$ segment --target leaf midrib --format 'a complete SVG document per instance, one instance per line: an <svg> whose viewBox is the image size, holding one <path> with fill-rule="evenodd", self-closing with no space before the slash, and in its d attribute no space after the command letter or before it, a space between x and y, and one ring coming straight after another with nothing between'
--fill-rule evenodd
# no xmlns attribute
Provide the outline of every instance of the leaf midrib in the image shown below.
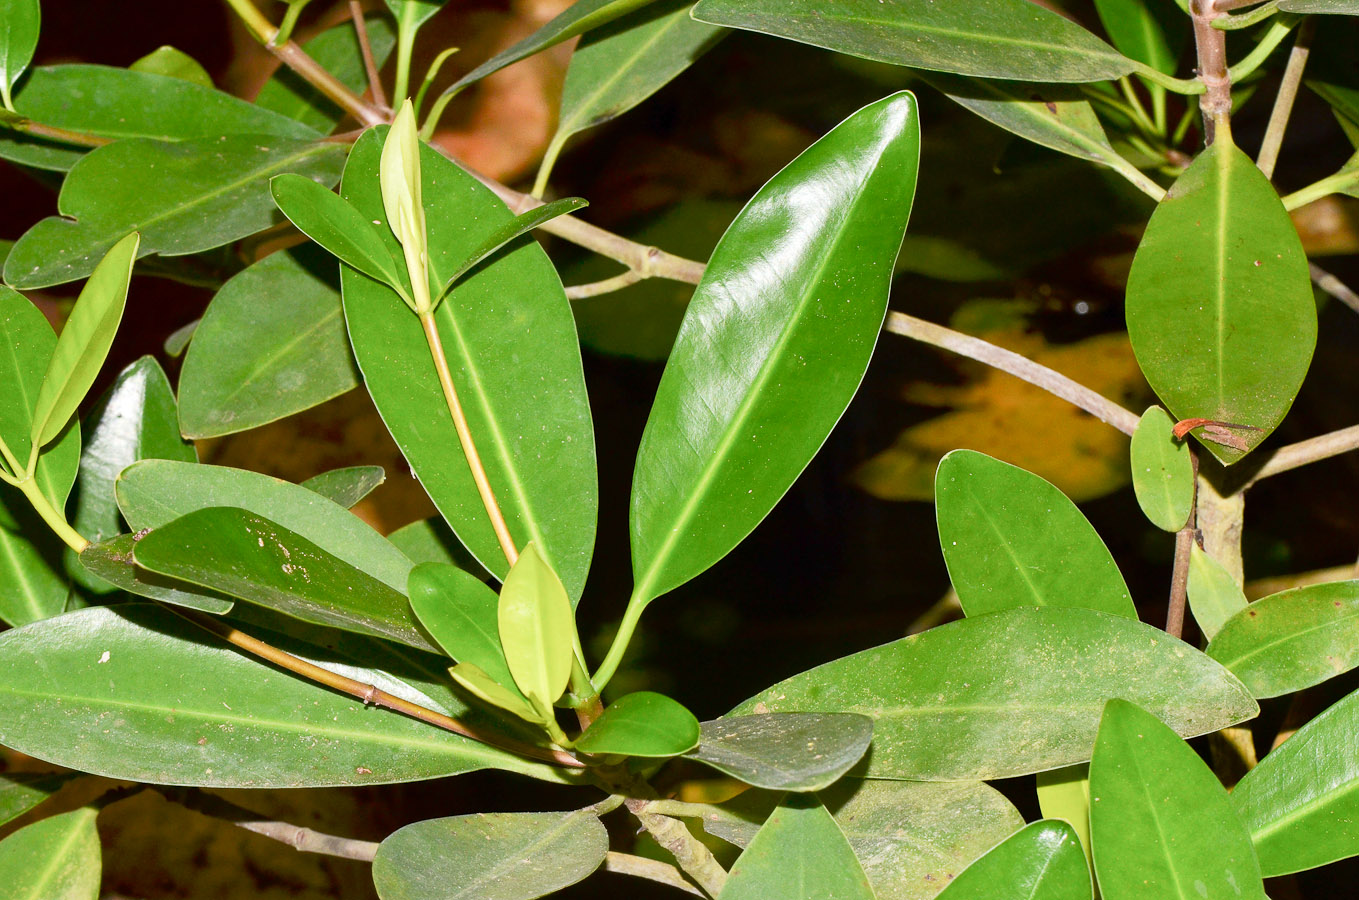
<svg viewBox="0 0 1359 900"><path fill-rule="evenodd" d="M66 836L54 853L48 857L39 876L32 884L33 891L27 895L30 900L44 900L52 895L49 892L51 879L57 874L64 857L78 838L84 825L84 818L77 812L69 814L73 818L67 821L74 823L67 830Z"/></svg>

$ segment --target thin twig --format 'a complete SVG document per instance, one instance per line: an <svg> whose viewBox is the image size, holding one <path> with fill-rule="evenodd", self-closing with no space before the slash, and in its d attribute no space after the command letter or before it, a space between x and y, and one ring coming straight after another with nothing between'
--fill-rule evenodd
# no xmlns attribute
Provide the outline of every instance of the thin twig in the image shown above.
<svg viewBox="0 0 1359 900"><path fill-rule="evenodd" d="M604 866L605 871L633 876L665 884L701 897L706 896L703 892L688 881L679 869L661 861L614 851L607 851Z"/></svg>
<svg viewBox="0 0 1359 900"><path fill-rule="evenodd" d="M1309 464L1359 449L1359 424L1282 447L1271 456L1254 476L1251 483Z"/></svg>
<svg viewBox="0 0 1359 900"><path fill-rule="evenodd" d="M349 0L350 13L367 75L370 93L375 104L380 107L389 109L371 45L361 0Z"/></svg>
<svg viewBox="0 0 1359 900"><path fill-rule="evenodd" d="M46 125L21 116L0 115L0 127L42 138L53 140L64 143L93 148L112 143L113 139L86 133L77 132L54 126Z"/></svg>
<svg viewBox="0 0 1359 900"><path fill-rule="evenodd" d="M1309 270L1313 283L1325 293L1343 303L1359 314L1359 295L1338 278L1313 263L1309 262Z"/></svg>
<svg viewBox="0 0 1359 900"><path fill-rule="evenodd" d="M159 787L155 788L166 800L214 819L222 820L255 833L290 846L299 851L370 862L374 859L379 844L374 842L345 838L284 822L266 819L254 812L213 794L195 788Z"/></svg>
<svg viewBox="0 0 1359 900"><path fill-rule="evenodd" d="M641 798L630 798L625 802L628 808L659 845L673 855L681 869L712 897L720 896L728 874L704 844L693 837L684 824L676 819L649 810L649 801Z"/></svg>
<svg viewBox="0 0 1359 900"><path fill-rule="evenodd" d="M643 280L643 276L632 268L616 276L589 283L565 287L566 296L572 300L589 298L620 290Z"/></svg>
<svg viewBox="0 0 1359 900"><path fill-rule="evenodd" d="M1229 136L1231 104L1231 85L1226 56L1226 34L1212 27L1212 22L1226 14L1213 7L1212 0L1189 0L1197 53L1197 74L1206 91L1199 100L1203 118L1205 147L1213 143L1219 130Z"/></svg>
<svg viewBox="0 0 1359 900"><path fill-rule="evenodd" d="M975 360L1015 376L1073 404L1122 432L1131 436L1140 420L1136 414L1060 373L1017 354L980 339L896 311L888 313L884 330L936 346Z"/></svg>
<svg viewBox="0 0 1359 900"><path fill-rule="evenodd" d="M1309 53L1316 17L1307 17L1300 26L1279 87L1256 164L1267 178L1272 178L1292 108L1298 92Z"/></svg>

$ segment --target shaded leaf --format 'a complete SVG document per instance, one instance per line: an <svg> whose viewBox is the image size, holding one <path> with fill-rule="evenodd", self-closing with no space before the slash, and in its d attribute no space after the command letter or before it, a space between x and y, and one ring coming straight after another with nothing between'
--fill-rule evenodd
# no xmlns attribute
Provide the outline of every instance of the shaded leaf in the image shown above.
<svg viewBox="0 0 1359 900"><path fill-rule="evenodd" d="M480 814L427 820L403 827L383 841L373 862L373 879L381 900L425 900L434 896L446 900L533 900L581 881L601 865L608 849L608 832L589 808L570 812Z"/></svg>
<svg viewBox="0 0 1359 900"><path fill-rule="evenodd" d="M873 890L848 841L833 817L815 797L792 795L771 814L754 839L737 860L718 900L764 900L776 896L783 900L820 900L831 897L841 900L874 900Z"/></svg>
<svg viewBox="0 0 1359 900"><path fill-rule="evenodd" d="M858 111L809 148L767 183L736 219L718 245L689 306L657 392L638 453L632 488L630 525L634 580L633 603L645 603L690 579L723 557L767 515L821 446L861 382L884 318L892 261L899 249L914 191L920 145L914 96L901 92Z"/></svg>
<svg viewBox="0 0 1359 900"><path fill-rule="evenodd" d="M128 70L180 79L210 89L214 87L211 77L201 64L191 56L170 45L164 45L130 64Z"/></svg>
<svg viewBox="0 0 1359 900"><path fill-rule="evenodd" d="M1334 14L1359 15L1359 0L1280 0L1279 9L1287 12L1311 14Z"/></svg>
<svg viewBox="0 0 1359 900"><path fill-rule="evenodd" d="M0 621L15 627L60 614L66 607L71 591L58 563L64 546L32 509L28 500L16 489L0 483Z"/></svg>
<svg viewBox="0 0 1359 900"><path fill-rule="evenodd" d="M1133 487L1139 506L1150 521L1164 531L1175 532L1184 527L1192 510L1195 493L1195 474L1188 443L1175 438L1173 433L1174 423L1163 409L1153 406L1143 414L1131 440L1130 457Z"/></svg>
<svg viewBox="0 0 1359 900"><path fill-rule="evenodd" d="M1247 600L1241 588L1229 572L1195 543L1192 547L1187 580L1187 598L1193 615L1205 639L1212 640L1227 621L1247 607Z"/></svg>
<svg viewBox="0 0 1359 900"><path fill-rule="evenodd" d="M498 607L498 632L506 663L515 682L524 696L544 716L550 715L554 703L566 689L571 672L575 631L572 606L559 578L540 554L535 543L529 542L504 580L500 593Z"/></svg>
<svg viewBox="0 0 1359 900"><path fill-rule="evenodd" d="M939 894L940 900L1089 900L1093 895L1091 880L1084 853L1075 832L1066 822L1042 820L1033 823L1014 834L972 863Z"/></svg>
<svg viewBox="0 0 1359 900"><path fill-rule="evenodd" d="M965 619L833 661L783 681L741 704L734 712L858 712L874 719L874 741L862 772L866 777L935 780L991 779L1041 771L1088 760L1103 705L1111 697L1130 698L1164 716L1186 737L1206 733L1255 716L1259 708L1233 675L1204 654L1150 626L1118 616L1075 608L1024 608Z"/></svg>
<svg viewBox="0 0 1359 900"><path fill-rule="evenodd" d="M410 523L390 533L387 538L415 563L434 562L448 564L485 578L491 577L470 554L440 517L435 517Z"/></svg>
<svg viewBox="0 0 1359 900"><path fill-rule="evenodd" d="M662 694L642 691L628 694L610 703L603 712L575 742L576 751L594 754L611 754L645 758L667 758L684 754L698 746L700 739L700 724L692 713L676 701Z"/></svg>
<svg viewBox="0 0 1359 900"><path fill-rule="evenodd" d="M1071 826L1081 845L1089 867L1093 865L1090 825L1089 764L1079 764L1037 774L1037 795L1042 816L1047 819L1061 819Z"/></svg>
<svg viewBox="0 0 1359 900"><path fill-rule="evenodd" d="M872 739L872 720L860 715L793 713L772 714L733 717L702 723L700 745L686 755L752 786L773 790L818 791L830 786L863 757Z"/></svg>
<svg viewBox="0 0 1359 900"><path fill-rule="evenodd" d="M436 562L425 562L415 567L410 574L407 590L412 608L422 624L449 657L461 663L473 664L493 680L517 695L518 690L506 662L498 631L498 614L499 598L495 591L474 575L451 564Z"/></svg>
<svg viewBox="0 0 1359 900"><path fill-rule="evenodd" d="M0 96L6 109L13 109L11 89L23 74L32 60L39 36L41 15L39 0L3 0L0 4Z"/></svg>
<svg viewBox="0 0 1359 900"><path fill-rule="evenodd" d="M215 614L224 614L232 610L234 602L218 592L152 572L137 566L134 553L137 535L123 534L90 544L79 554L79 562L88 574L105 583L135 595Z"/></svg>
<svg viewBox="0 0 1359 900"><path fill-rule="evenodd" d="M385 482L386 474L381 466L352 466L327 471L317 475L302 483L303 487L320 494L340 506L351 509L374 490Z"/></svg>
<svg viewBox="0 0 1359 900"><path fill-rule="evenodd" d="M21 829L0 842L0 878L6 886L6 897L10 900L97 900L100 893L101 853L98 833L95 826L97 809L87 807L44 819Z"/></svg>
<svg viewBox="0 0 1359 900"><path fill-rule="evenodd" d="M1179 53L1189 34L1189 21L1181 14L1176 12L1163 0L1095 0L1095 6L1100 19L1115 46L1126 56L1167 74L1174 74Z"/></svg>
<svg viewBox="0 0 1359 900"><path fill-rule="evenodd" d="M6 824L38 806L69 781L78 775L71 773L28 773L8 772L0 775L0 825Z"/></svg>
<svg viewBox="0 0 1359 900"><path fill-rule="evenodd" d="M255 100L255 105L271 110L321 132L329 132L345 117L345 112L285 65L280 67L260 90ZM354 25L346 21L323 32L301 45L303 50L352 92L362 94L367 85L367 75ZM380 70L395 46L396 36L393 21L386 15L369 14L365 19L368 37L376 65Z"/></svg>

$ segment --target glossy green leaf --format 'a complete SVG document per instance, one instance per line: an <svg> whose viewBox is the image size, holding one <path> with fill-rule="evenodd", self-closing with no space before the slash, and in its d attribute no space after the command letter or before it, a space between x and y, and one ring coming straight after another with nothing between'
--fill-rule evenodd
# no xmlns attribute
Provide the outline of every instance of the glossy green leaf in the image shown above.
<svg viewBox="0 0 1359 900"><path fill-rule="evenodd" d="M1110 700L1102 719L1091 765L1091 819L1095 864L1101 896L1109 900L1265 900L1260 867L1247 832L1216 775L1178 735L1154 715L1123 699Z"/></svg>
<svg viewBox="0 0 1359 900"><path fill-rule="evenodd" d="M459 662L472 664L513 693L519 693L506 662L498 631L498 615L499 597L487 584L472 574L454 565L436 562L425 562L412 569L407 587L410 603L421 623L449 657Z"/></svg>
<svg viewBox="0 0 1359 900"><path fill-rule="evenodd" d="M878 900L929 900L964 867L1024 824L1021 815L998 791L982 783L883 781L848 778L817 794L837 821L861 863ZM715 808L701 819L705 830L741 847L748 845L781 796L775 792L752 789Z"/></svg>
<svg viewBox="0 0 1359 900"><path fill-rule="evenodd" d="M969 618L836 660L781 682L741 704L734 712L857 712L874 719L873 746L861 774L868 777L931 780L997 779L1065 766L1088 759L1104 704L1111 697L1129 698L1161 715L1186 737L1203 734L1255 716L1259 709L1240 682L1211 658L1154 628L1122 617L1084 609L1024 608Z"/></svg>
<svg viewBox="0 0 1359 900"><path fill-rule="evenodd" d="M65 610L71 593L60 564L63 545L32 509L28 500L16 489L0 483L0 621L15 627L60 614Z"/></svg>
<svg viewBox="0 0 1359 900"><path fill-rule="evenodd" d="M1144 412L1131 439L1130 460L1134 492L1141 510L1153 524L1165 531L1176 532L1185 526L1193 505L1195 493L1195 475L1188 442L1174 438L1174 422L1160 406L1152 406Z"/></svg>
<svg viewBox="0 0 1359 900"><path fill-rule="evenodd" d="M119 141L92 151L71 170L61 188L57 216L42 219L19 239L5 263L5 280L18 287L36 288L63 283L89 275L98 259L118 240L131 231L141 232L140 255L180 256L214 248L269 227L275 220L274 205L267 186L271 176L292 171L332 185L338 177L345 158L343 145L237 134L173 142L138 139Z"/></svg>
<svg viewBox="0 0 1359 900"><path fill-rule="evenodd" d="M654 0L577 0L571 6L532 34L478 66L444 91L444 95L455 94L465 87L514 63L614 20L648 4Z"/></svg>
<svg viewBox="0 0 1359 900"><path fill-rule="evenodd" d="M56 764L110 777L162 784L253 788L358 785L422 780L493 767L555 781L564 780L563 770L538 764L301 680L242 653L166 610L137 603L81 610L0 635L0 744ZM374 679L354 674L368 684Z"/></svg>
<svg viewBox="0 0 1359 900"><path fill-rule="evenodd" d="M345 112L289 68L282 66L259 91L255 101L256 105L275 112L322 132L329 132L345 117ZM351 91L361 94L367 86L367 74L355 28L348 20L323 32L302 44L302 49ZM389 16L369 14L365 20L369 42L376 66L381 69L395 45L396 37L394 24Z"/></svg>
<svg viewBox="0 0 1359 900"><path fill-rule="evenodd" d="M1080 511L1061 491L1040 477L976 451L953 450L940 462L935 479L936 511L940 541L949 574L965 613L970 616L1023 606L1056 606L1092 609L1136 619L1136 613L1125 582L1106 546Z"/></svg>
<svg viewBox="0 0 1359 900"><path fill-rule="evenodd" d="M1193 615L1205 639L1212 640L1227 621L1247 607L1248 602L1241 588L1229 572L1196 544L1192 546L1187 583L1187 599Z"/></svg>
<svg viewBox="0 0 1359 900"><path fill-rule="evenodd" d="M1273 877L1316 867L1359 854L1359 704L1359 692L1351 694L1316 717L1272 751L1236 785L1229 798L1249 831L1265 876Z"/></svg>
<svg viewBox="0 0 1359 900"><path fill-rule="evenodd" d="M940 900L1089 900L1094 895L1084 853L1075 833L1066 822L1042 820L1033 823L1011 836L968 866L939 894Z"/></svg>
<svg viewBox="0 0 1359 900"><path fill-rule="evenodd" d="M1081 845L1089 867L1092 863L1090 824L1089 764L1079 764L1036 774L1036 791L1042 816L1047 819L1060 819L1070 825Z"/></svg>
<svg viewBox="0 0 1359 900"><path fill-rule="evenodd" d="M819 791L833 783L863 757L872 739L872 721L863 715L786 713L731 717L702 723L700 743L688 756L752 786L774 790Z"/></svg>
<svg viewBox="0 0 1359 900"><path fill-rule="evenodd" d="M1274 430L1287 412L1308 369L1316 339L1316 313L1306 259L1296 229L1270 183L1246 155L1223 139L1206 149L1177 180L1153 214L1135 256L1128 279L1126 308L1128 331L1137 360L1151 386L1176 419L1201 418L1251 427L1232 430L1232 439L1241 441L1243 449L1199 438L1222 463L1234 463Z"/></svg>
<svg viewBox="0 0 1359 900"><path fill-rule="evenodd" d="M326 187L308 178L293 174L277 176L271 183L271 192L278 207L296 227L342 261L384 284L399 287L405 281L399 273L398 263L379 237L379 227L368 221L355 209Z"/></svg>
<svg viewBox="0 0 1359 900"><path fill-rule="evenodd" d="M94 824L98 810L87 807L44 819L21 829L0 842L0 883L5 884L5 896L10 900L97 900L100 894L101 858L99 836Z"/></svg>
<svg viewBox="0 0 1359 900"><path fill-rule="evenodd" d="M1311 14L1334 14L1359 15L1359 0L1280 0L1279 9L1287 12Z"/></svg>
<svg viewBox="0 0 1359 900"><path fill-rule="evenodd" d="M260 474L238 469L147 459L124 470L117 483L116 491L121 511L134 531L159 527L196 510L220 506L234 506L270 520L318 546L322 550L362 570L400 593L404 591L412 563L404 554L347 509L303 487Z"/></svg>
<svg viewBox="0 0 1359 900"><path fill-rule="evenodd" d="M429 651L438 649L419 628L403 594L267 518L233 507L202 508L150 531L132 548L137 566L277 610L301 620L392 640Z"/></svg>
<svg viewBox="0 0 1359 900"><path fill-rule="evenodd" d="M819 449L860 385L883 321L893 261L899 249L914 194L919 148L919 127L913 95L898 93L858 111L805 151L765 185L740 214L719 243L688 308L662 379L642 438L632 484L631 529L635 603L645 603L694 577L724 556L766 516Z"/></svg>
<svg viewBox="0 0 1359 900"><path fill-rule="evenodd" d="M580 881L601 866L608 849L608 832L591 809L566 812L480 814L427 820L403 827L381 843L373 863L373 878L380 900L535 900Z"/></svg>
<svg viewBox="0 0 1359 900"><path fill-rule="evenodd" d="M129 70L180 79L210 89L214 87L211 77L201 64L191 56L170 45L164 45L128 65Z"/></svg>
<svg viewBox="0 0 1359 900"><path fill-rule="evenodd" d="M32 60L39 36L41 15L39 0L0 0L0 96L6 109L13 109L13 103L11 90Z"/></svg>
<svg viewBox="0 0 1359 900"><path fill-rule="evenodd" d="M511 682L507 684L502 683L471 663L459 663L448 670L453 681L470 694L492 706L507 711L528 722L541 723L548 721L543 711L534 708Z"/></svg>
<svg viewBox="0 0 1359 900"><path fill-rule="evenodd" d="M352 508L386 481L386 474L382 466L352 466L326 471L303 482L302 486L323 496L340 506Z"/></svg>
<svg viewBox="0 0 1359 900"><path fill-rule="evenodd" d="M593 754L608 754L647 758L668 758L686 753L700 744L700 724L692 713L676 701L662 694L641 691L628 694L610 703L603 712L575 742L576 751Z"/></svg>
<svg viewBox="0 0 1359 900"><path fill-rule="evenodd" d="M0 775L0 825L6 824L40 805L65 784L77 775L73 773L26 773L8 772Z"/></svg>
<svg viewBox="0 0 1359 900"><path fill-rule="evenodd" d="M138 538L131 534L123 534L90 544L79 554L79 563L87 573L102 582L135 595L215 614L224 614L232 610L234 602L218 592L151 572L136 565L134 551Z"/></svg>
<svg viewBox="0 0 1359 900"><path fill-rule="evenodd" d="M1025 0L989 0L985 5L937 3L932 0L840 0L828 6L812 0L700 0L693 12L698 20L777 36L871 60L922 69L988 77L1049 82L1086 82L1117 78L1135 71L1136 65L1076 23Z"/></svg>
<svg viewBox="0 0 1359 900"><path fill-rule="evenodd" d="M645 6L586 35L574 50L563 87L557 130L545 154L548 168L570 137L619 116L641 103L684 71L717 43L727 30L695 21L689 14L693 0L665 0Z"/></svg>
<svg viewBox="0 0 1359 900"><path fill-rule="evenodd" d="M1294 692L1327 680L1359 666L1359 580L1311 585L1277 593L1250 604L1225 622L1205 651L1239 677L1255 697L1262 699Z"/></svg>
<svg viewBox="0 0 1359 900"><path fill-rule="evenodd" d="M498 631L507 666L521 692L538 711L548 714L567 686L572 667L575 630L573 610L565 590L556 574L531 541L524 549L506 577L501 589L498 606Z"/></svg>
<svg viewBox="0 0 1359 900"><path fill-rule="evenodd" d="M319 132L300 123L227 94L177 78L98 65L72 64L36 68L29 74L15 98L16 109L26 117L44 124L111 139L145 138L172 140L213 137L233 133L267 134L301 140L317 136ZM69 171L89 150L30 137L0 129L0 158L43 169Z"/></svg>
<svg viewBox="0 0 1359 900"><path fill-rule="evenodd" d="M491 484L517 546L533 541L577 602L583 588L593 548L598 497L593 434L580 353L569 306L555 270L536 241L524 237L513 251L499 255L459 282L434 314L459 397ZM508 566L486 515L449 416L421 325L393 291L353 271L342 271L345 314L358 363L383 420L441 513L480 563L503 579ZM498 198L455 165L426 146L422 159L433 280L440 285L487 235L514 217ZM382 129L372 129L354 145L345 173L343 196L369 220L386 221L377 176ZM400 253L394 237L382 236L392 253ZM507 365L506 360L532 360L532 365Z"/></svg>
<svg viewBox="0 0 1359 900"><path fill-rule="evenodd" d="M1164 0L1095 0L1096 12L1115 46L1126 56L1167 74L1174 74L1178 55L1190 31L1190 21L1181 13L1176 11Z"/></svg>
<svg viewBox="0 0 1359 900"><path fill-rule="evenodd" d="M83 288L61 332L35 403L30 441L43 447L62 431L91 387L101 368L116 335L125 306L132 269L141 237L134 232L119 240L101 259Z"/></svg>
<svg viewBox="0 0 1359 900"><path fill-rule="evenodd" d="M180 425L185 435L194 438L214 437L254 428L318 405L358 386L358 374L345 330L334 260L317 248L307 246L274 253L233 276L215 295L199 325L183 365L179 382Z"/></svg>
<svg viewBox="0 0 1359 900"><path fill-rule="evenodd" d="M874 893L854 851L834 818L815 797L791 795L766 821L754 839L737 860L719 896L719 900L766 900L775 896L782 900L821 900L832 897L838 900L875 900Z"/></svg>

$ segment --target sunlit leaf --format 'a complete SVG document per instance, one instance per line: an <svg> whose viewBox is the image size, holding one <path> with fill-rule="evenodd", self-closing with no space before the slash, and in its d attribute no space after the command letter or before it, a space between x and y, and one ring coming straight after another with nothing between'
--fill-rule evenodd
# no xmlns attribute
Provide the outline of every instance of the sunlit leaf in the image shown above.
<svg viewBox="0 0 1359 900"><path fill-rule="evenodd" d="M449 657L459 662L472 664L513 693L519 693L506 662L499 635L498 615L499 597L487 584L472 574L454 565L437 562L425 562L412 569L407 587L411 605L421 623Z"/></svg>
<svg viewBox="0 0 1359 900"><path fill-rule="evenodd" d="M528 543L507 575L501 589L498 607L498 631L507 666L521 692L544 715L550 714L553 705L565 690L571 673L575 631L572 607L559 578L538 551L535 543Z"/></svg>
<svg viewBox="0 0 1359 900"><path fill-rule="evenodd" d="M122 534L89 544L79 555L79 563L86 572L102 582L135 595L214 614L224 614L232 610L235 602L218 592L151 572L136 565L134 554L137 537L131 534Z"/></svg>
<svg viewBox="0 0 1359 900"><path fill-rule="evenodd" d="M305 234L341 260L382 283L400 288L405 281L399 272L398 263L379 238L378 227L368 221L355 209L323 185L299 175L288 174L275 177L271 183L271 192L280 210Z"/></svg>
<svg viewBox="0 0 1359 900"><path fill-rule="evenodd" d="M939 894L940 900L1091 900L1092 884L1084 853L1074 831L1064 822L1042 819L1017 832L970 864Z"/></svg>

